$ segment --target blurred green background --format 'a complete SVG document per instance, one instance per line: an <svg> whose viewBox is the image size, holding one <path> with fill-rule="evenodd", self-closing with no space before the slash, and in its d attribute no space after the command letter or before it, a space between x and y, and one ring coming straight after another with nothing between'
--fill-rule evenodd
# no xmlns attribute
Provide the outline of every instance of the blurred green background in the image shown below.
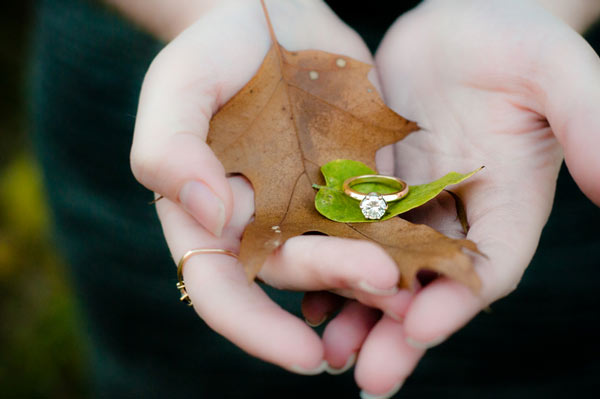
<svg viewBox="0 0 600 399"><path fill-rule="evenodd" d="M29 33L32 17L32 1L11 2L0 13L0 86L2 93L0 97L0 398L34 397L57 398L86 396L86 345L78 311L73 298L64 264L54 249L50 232L50 219L38 169L30 153L28 139L26 89L28 69Z"/></svg>

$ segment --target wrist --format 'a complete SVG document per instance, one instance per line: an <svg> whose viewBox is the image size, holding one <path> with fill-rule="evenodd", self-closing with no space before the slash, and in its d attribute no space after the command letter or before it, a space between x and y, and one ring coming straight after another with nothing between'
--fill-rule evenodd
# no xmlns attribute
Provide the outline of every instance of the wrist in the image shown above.
<svg viewBox="0 0 600 399"><path fill-rule="evenodd" d="M166 42L170 41L216 5L228 0L172 0L168 1L158 0L103 0L106 4L115 9L141 28L158 38Z"/></svg>
<svg viewBox="0 0 600 399"><path fill-rule="evenodd" d="M532 0L536 3L566 23L579 33L583 33L594 23L600 18L600 0ZM423 0L421 6L446 7L455 7L486 4L478 0ZM510 2L502 1L497 1L505 6ZM522 0L515 0L514 3L519 4Z"/></svg>
<svg viewBox="0 0 600 399"><path fill-rule="evenodd" d="M239 3L232 6L250 5L254 1L258 4L258 0L140 0L102 0L107 4L115 9L146 31L168 43L205 14L218 6L225 6L229 3ZM325 5L324 0L272 0L266 1L268 9L279 4L294 3L301 8L316 9Z"/></svg>
<svg viewBox="0 0 600 399"><path fill-rule="evenodd" d="M596 0L536 0L540 5L565 22L578 32L581 33L585 32L593 23L597 21L600 16L600 1Z"/></svg>

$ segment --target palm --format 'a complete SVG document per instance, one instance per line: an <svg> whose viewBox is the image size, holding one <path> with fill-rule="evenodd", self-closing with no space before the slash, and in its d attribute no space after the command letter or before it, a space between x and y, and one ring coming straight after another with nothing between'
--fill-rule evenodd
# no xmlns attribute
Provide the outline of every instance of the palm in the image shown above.
<svg viewBox="0 0 600 399"><path fill-rule="evenodd" d="M475 256L476 268L483 282L480 294L475 296L464 287L446 279L439 279L416 293L405 312L403 324L384 317L374 328L365 342L357 364L356 377L360 385L370 392L381 393L409 375L426 348L439 343L463 325L484 307L515 289L534 252L552 205L557 174L563 157L561 147L554 133L567 142L564 131L583 127L573 122L559 106L562 98L579 99L560 84L566 69L560 62L572 57L580 62L590 60L597 69L597 58L592 55L582 39L566 26L528 2L504 1L479 2L475 1L446 2L431 0L399 19L387 34L376 56L376 62L386 101L391 108L420 125L422 129L396 145L396 173L411 183L427 182L452 170L465 172L482 165L487 167L470 182L455 189L465 203L470 225L468 236L487 257ZM408 216L413 221L424 222L448 234L462 234L452 206L442 199ZM573 155L578 143L572 138L571 157L567 152L567 162L583 188L592 198L598 189ZM590 152L577 147L579 155L585 158ZM409 340L400 344L393 340L399 336ZM582 100L576 111L586 105ZM566 55L555 57L566 49Z"/></svg>
<svg viewBox="0 0 600 399"><path fill-rule="evenodd" d="M481 165L486 166L473 183L459 189L466 202L473 231L469 235L489 257L513 252L511 239L518 231L522 241L524 225L529 236L526 256L531 256L551 206L555 180L562 157L560 147L547 122L541 105L535 97L536 83L532 78L540 75L538 50L543 44L534 37L524 42L520 21L507 20L489 10L473 9L478 15L459 14L465 20L434 36L412 31L392 32L378 55L378 63L384 83L385 96L391 107L417 121L423 129L397 145L396 172L410 181L421 182L437 177L450 170L466 171ZM511 273L509 280L500 282L497 275L494 282L515 285L521 273ZM429 220L447 231L450 220ZM496 28L487 30L468 21L477 20ZM483 20L482 15L491 18L502 18L501 24ZM488 51L489 43L496 43L492 54ZM428 37L415 43L415 37ZM491 258L491 268L497 259ZM401 59L392 54L403 54Z"/></svg>
<svg viewBox="0 0 600 399"><path fill-rule="evenodd" d="M545 180L552 177L561 158L558 145L546 121L543 108L536 91L540 89L535 79L542 74L540 59L545 37L529 36L526 41L522 19L507 20L488 5L487 9L472 7L471 15L463 12L455 16L444 13L443 17L454 22L447 30L440 29L435 35L426 33L422 25L411 24L410 15L390 32L378 55L378 66L383 80L386 99L391 107L419 122L424 131L411 137L398 145L398 171L416 179L423 179L444 172L449 168L472 168L480 163L490 167L482 181L493 185L518 184L525 172L540 173L546 168L550 168ZM512 196L522 190L510 190ZM545 187L534 187L537 191Z"/></svg>
<svg viewBox="0 0 600 399"><path fill-rule="evenodd" d="M397 145L396 172L415 183L437 177L450 170L469 170L481 165L487 166L472 183L458 189L467 206L471 230L468 234L491 259L480 263L492 269L501 265L519 248L521 270L491 272L493 280L486 281L485 269L480 270L484 281L484 295L493 300L516 284L534 249L551 207L557 174L562 158L561 149L546 119L543 108L537 97L539 88L536 80L544 71L540 70L539 49L544 47L543 36L525 36L523 32L527 27L520 16L509 20L492 5L483 6L473 6L455 15L444 13L443 17L455 21L446 31L442 28L435 34L425 34L421 25L411 25L411 15L391 31L378 56L378 65L384 86L385 97L391 107L417 121L423 129ZM454 219L434 220L429 221L446 230ZM493 52L488 48L494 42Z"/></svg>

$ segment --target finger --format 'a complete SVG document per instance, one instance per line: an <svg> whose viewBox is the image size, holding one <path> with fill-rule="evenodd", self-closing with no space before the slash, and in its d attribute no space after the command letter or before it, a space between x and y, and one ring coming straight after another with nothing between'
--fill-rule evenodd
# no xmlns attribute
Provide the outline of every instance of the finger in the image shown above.
<svg viewBox="0 0 600 399"><path fill-rule="evenodd" d="M450 335L463 326L479 312L486 305L482 298L477 297L465 286L448 279L439 279L430 284L417 295L405 319L406 338L408 344L415 348L426 349L436 346L446 340Z"/></svg>
<svg viewBox="0 0 600 399"><path fill-rule="evenodd" d="M256 283L249 284L240 264L231 259L215 255L201 257L197 256L191 259L186 266L187 271L184 275L188 292L194 304L194 308L207 325L251 355L298 373L309 374L323 372L323 349L318 335L301 320L288 313L269 299Z"/></svg>
<svg viewBox="0 0 600 399"><path fill-rule="evenodd" d="M292 237L275 253L268 258L259 275L261 279L271 285L281 289L304 291L311 291L328 290L333 288L352 289L369 294L383 296L392 295L398 292L399 271L395 263L383 249L374 243L362 240L346 239L334 237L310 236Z"/></svg>
<svg viewBox="0 0 600 399"><path fill-rule="evenodd" d="M221 46L226 46L227 38L216 36L211 40L200 42L186 37L191 35L210 36L210 23L205 26L195 26L162 51L153 62L145 78L141 93L131 153L131 164L134 175L146 187L181 205L200 223L212 233L219 236L232 210L232 194L226 180L224 168L205 142L211 117L227 98L222 97L224 92L232 94L250 78L268 47L266 38L250 33L242 41L255 39L254 48L258 51L247 56L247 68L236 68L225 62L226 55L215 58L215 51ZM212 62L223 66L217 69Z"/></svg>
<svg viewBox="0 0 600 399"><path fill-rule="evenodd" d="M563 35L556 35L561 40L552 40L552 45L542 51L540 73L534 77L541 89L537 92L539 101L554 133L563 147L566 163L572 176L585 194L598 205L600 205L600 158L596 152L600 146L600 115L597 111L600 100L600 59L591 47L579 34L565 27L561 31Z"/></svg>
<svg viewBox="0 0 600 399"><path fill-rule="evenodd" d="M316 292L308 292L304 295L301 306L301 310L307 324L312 327L318 327L328 319L331 315L339 310L346 299L332 293L323 291L318 291Z"/></svg>
<svg viewBox="0 0 600 399"><path fill-rule="evenodd" d="M403 320L414 295L410 290L402 289L393 295L385 296L374 295L369 293L365 293L361 291L353 291L353 298L362 304L372 308L378 309L384 312L389 317L399 322Z"/></svg>
<svg viewBox="0 0 600 399"><path fill-rule="evenodd" d="M392 295L375 295L356 290L344 289L332 289L330 292L348 299L353 299L367 306L381 310L388 316L397 321L402 321L407 311L413 296L413 293L409 290L403 289Z"/></svg>
<svg viewBox="0 0 600 399"><path fill-rule="evenodd" d="M228 256L203 254L191 257L186 264L183 272L187 291L199 316L214 330L250 354L295 372L309 374L322 372L325 367L322 344L317 334L301 320L288 313L269 299L257 284L249 284L241 265L233 258ZM234 249L239 241L237 236L251 215L241 206L235 208L230 225L222 238L216 238L196 223L193 218L174 203L168 200L158 202L157 207L167 241L175 260L179 259L188 249L199 248L215 248ZM236 198L252 195L246 182L239 178L231 180L231 184Z"/></svg>
<svg viewBox="0 0 600 399"><path fill-rule="evenodd" d="M424 353L424 350L414 348L407 344L402 324L399 323L388 317L383 317L372 329L362 347L355 369L355 378L358 384L362 389L361 398L390 398L400 389L405 379L409 376Z"/></svg>
<svg viewBox="0 0 600 399"><path fill-rule="evenodd" d="M408 290L398 290L399 272L398 267L385 251L378 246L367 241L317 236L304 236L291 238L276 252L269 257L258 275L265 282L280 289L300 291L331 291L341 296L357 300L366 305L380 309L395 319L400 320L405 313L412 294ZM313 321L322 320L315 317Z"/></svg>
<svg viewBox="0 0 600 399"><path fill-rule="evenodd" d="M331 374L341 374L353 366L359 351L370 330L381 316L381 312L377 310L361 304L355 301L349 300L341 311L327 326L323 334L323 344L325 348L325 359L328 364L327 371Z"/></svg>
<svg viewBox="0 0 600 399"><path fill-rule="evenodd" d="M541 231L547 217L547 206L540 206L534 209L520 205L526 202L519 198L520 194L513 193L504 206L493 203L498 200L503 201L500 194L492 200L489 190L483 190L488 192L484 200L476 197L484 193L471 193L470 206L471 214L471 228L467 237L476 243L479 249L487 257L474 257L475 269L481 279L481 290L477 295L461 284L447 279L440 279L430 284L416 294L407 311L404 322L406 334L411 345L422 348L427 348L438 344L469 321L482 309L494 301L507 295L515 289L531 259L537 246Z"/></svg>

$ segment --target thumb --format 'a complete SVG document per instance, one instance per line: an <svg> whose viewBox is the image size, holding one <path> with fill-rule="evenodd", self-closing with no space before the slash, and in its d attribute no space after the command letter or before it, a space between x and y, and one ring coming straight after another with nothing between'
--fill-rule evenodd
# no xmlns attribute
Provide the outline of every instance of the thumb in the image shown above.
<svg viewBox="0 0 600 399"><path fill-rule="evenodd" d="M170 44L155 58L146 75L141 92L131 153L131 168L136 179L146 187L180 205L204 227L218 237L232 212L233 198L224 168L206 143L210 120L214 112L248 80L259 65L268 48L268 37L259 31L247 40L254 45L250 61L242 66L234 61L235 52L222 50L232 46L231 40L212 34L213 40L198 40L210 36L212 23L203 21L182 34Z"/></svg>
<svg viewBox="0 0 600 399"><path fill-rule="evenodd" d="M200 91L195 91L193 95L177 88L178 80L186 75L177 70L176 62L180 57L167 49L155 59L145 78L140 98L131 153L131 168L136 179L147 188L179 204L191 214L198 222L214 235L219 236L232 210L232 194L226 179L223 167L205 142L212 111L211 96L202 95L211 83L205 79Z"/></svg>
<svg viewBox="0 0 600 399"><path fill-rule="evenodd" d="M582 191L596 204L600 206L600 157L598 153L600 149L600 58L584 39L574 31L569 31L559 42L553 43L552 50L546 53L541 64L539 79L541 89L542 107L553 131L563 148L568 169Z"/></svg>

